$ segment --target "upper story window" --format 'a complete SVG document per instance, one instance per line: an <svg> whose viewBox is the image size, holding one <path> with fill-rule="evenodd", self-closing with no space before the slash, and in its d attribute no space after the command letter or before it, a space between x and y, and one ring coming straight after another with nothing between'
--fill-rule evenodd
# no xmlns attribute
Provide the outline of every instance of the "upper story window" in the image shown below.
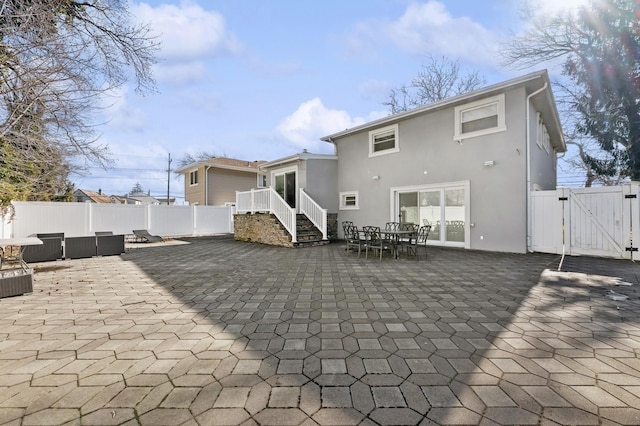
<svg viewBox="0 0 640 426"><path fill-rule="evenodd" d="M190 185L197 185L198 183L198 170L194 170L189 173Z"/></svg>
<svg viewBox="0 0 640 426"><path fill-rule="evenodd" d="M267 176L264 174L258 174L257 177L257 187L260 188L266 188L267 186Z"/></svg>
<svg viewBox="0 0 640 426"><path fill-rule="evenodd" d="M374 130L369 132L369 157L382 155L399 151L398 124Z"/></svg>
<svg viewBox="0 0 640 426"><path fill-rule="evenodd" d="M349 192L340 192L340 210L354 210L359 209L358 191L351 191Z"/></svg>
<svg viewBox="0 0 640 426"><path fill-rule="evenodd" d="M455 108L455 119L454 140L459 140L507 130L506 129L505 120L505 96L504 94L484 99L459 106Z"/></svg>

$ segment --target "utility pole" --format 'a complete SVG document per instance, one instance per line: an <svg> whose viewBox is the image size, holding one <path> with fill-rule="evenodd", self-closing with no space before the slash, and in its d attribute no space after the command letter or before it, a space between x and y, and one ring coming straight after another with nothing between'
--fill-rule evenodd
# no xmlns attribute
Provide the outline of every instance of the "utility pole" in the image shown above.
<svg viewBox="0 0 640 426"><path fill-rule="evenodd" d="M172 161L170 153L168 155L168 160L167 179L167 205L170 205L170 181L171 163Z"/></svg>

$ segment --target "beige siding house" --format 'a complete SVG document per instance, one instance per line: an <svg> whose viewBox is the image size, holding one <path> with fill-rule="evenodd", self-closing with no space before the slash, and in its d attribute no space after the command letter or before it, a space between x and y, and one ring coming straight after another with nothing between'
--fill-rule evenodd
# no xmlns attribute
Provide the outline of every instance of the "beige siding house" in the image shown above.
<svg viewBox="0 0 640 426"><path fill-rule="evenodd" d="M235 203L236 191L245 191L255 188L260 188L266 186L266 178L259 168L265 161L250 161L221 157L215 157L210 159L189 164L178 169L175 172L184 175L185 189L185 201L191 205L208 205L217 206Z"/></svg>

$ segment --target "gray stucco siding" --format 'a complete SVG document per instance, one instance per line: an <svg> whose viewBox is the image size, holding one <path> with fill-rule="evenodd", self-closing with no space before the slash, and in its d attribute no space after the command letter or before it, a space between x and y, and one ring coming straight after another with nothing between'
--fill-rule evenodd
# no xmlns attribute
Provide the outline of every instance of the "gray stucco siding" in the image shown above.
<svg viewBox="0 0 640 426"><path fill-rule="evenodd" d="M368 131L351 134L337 140L339 162L338 169L339 192L358 191L360 210L339 210L339 221L350 220L360 226L369 224L382 225L389 220L396 220L392 212L392 188L426 185L446 184L452 182L470 182L470 205L466 206L470 214L468 247L493 251L526 252L526 132L525 109L526 94L523 87L506 91L505 104L505 117L507 130L463 140L461 144L454 141L454 106L413 117L398 123L399 152L369 158ZM496 164L492 167L484 167L484 162L491 160ZM380 180L373 180L373 176L379 176Z"/></svg>

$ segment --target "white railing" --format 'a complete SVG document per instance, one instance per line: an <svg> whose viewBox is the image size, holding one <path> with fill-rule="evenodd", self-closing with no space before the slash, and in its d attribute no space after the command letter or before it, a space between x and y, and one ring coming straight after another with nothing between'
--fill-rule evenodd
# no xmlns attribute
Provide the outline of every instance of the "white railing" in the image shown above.
<svg viewBox="0 0 640 426"><path fill-rule="evenodd" d="M240 192L236 192L236 209L237 213L243 213L268 212L274 214L277 218L291 235L293 244L297 242L296 227L296 213L295 209L290 207L278 193L271 187L269 188Z"/></svg>
<svg viewBox="0 0 640 426"><path fill-rule="evenodd" d="M327 210L323 208L317 203L305 192L303 188L300 188L300 212L306 215L309 219L323 234L323 240L327 240Z"/></svg>

